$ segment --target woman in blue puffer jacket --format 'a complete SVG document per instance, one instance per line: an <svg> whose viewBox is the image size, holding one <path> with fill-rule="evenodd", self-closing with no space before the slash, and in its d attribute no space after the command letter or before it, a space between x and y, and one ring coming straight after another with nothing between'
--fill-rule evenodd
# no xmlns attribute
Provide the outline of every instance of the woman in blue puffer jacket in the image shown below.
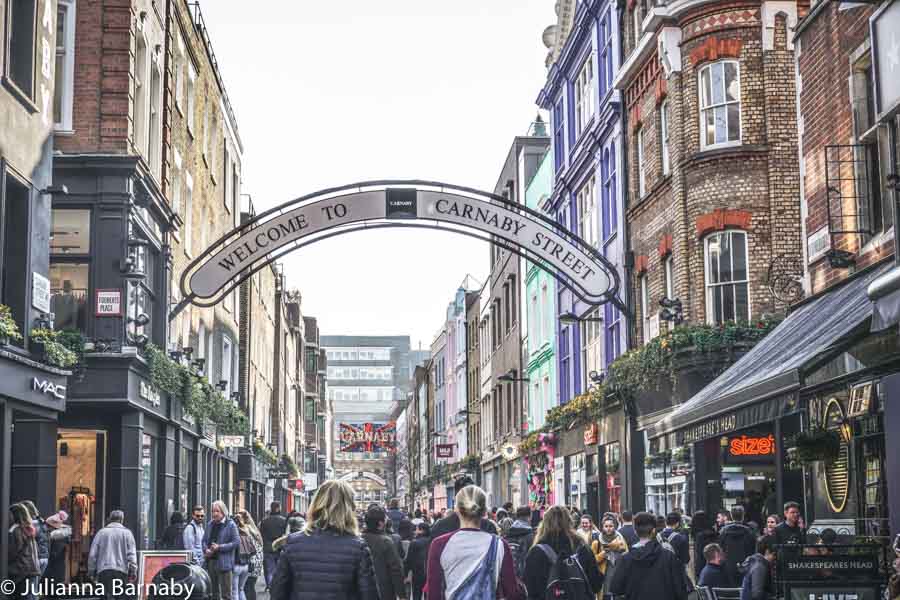
<svg viewBox="0 0 900 600"><path fill-rule="evenodd" d="M275 574L270 586L270 600L379 600L371 554L368 546L358 533L353 490L345 481L328 480L317 490L307 514L307 521L303 531L290 534L279 559Z"/></svg>

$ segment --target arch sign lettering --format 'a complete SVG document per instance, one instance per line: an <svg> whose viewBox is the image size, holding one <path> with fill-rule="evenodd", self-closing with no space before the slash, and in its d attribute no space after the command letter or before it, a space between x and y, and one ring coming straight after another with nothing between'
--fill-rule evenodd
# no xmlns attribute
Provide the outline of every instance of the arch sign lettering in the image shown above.
<svg viewBox="0 0 900 600"><path fill-rule="evenodd" d="M210 307L255 272L287 253L316 241L360 230L387 227L422 227L446 230L483 239L540 264L584 302L595 305L611 302L624 309L617 297L620 277L614 266L594 248L544 215L496 195L467 188L440 183L416 181L382 181L362 183L325 190L293 200L261 214L216 241L191 263L182 275L180 288L184 299L173 312L172 317L189 303Z"/></svg>

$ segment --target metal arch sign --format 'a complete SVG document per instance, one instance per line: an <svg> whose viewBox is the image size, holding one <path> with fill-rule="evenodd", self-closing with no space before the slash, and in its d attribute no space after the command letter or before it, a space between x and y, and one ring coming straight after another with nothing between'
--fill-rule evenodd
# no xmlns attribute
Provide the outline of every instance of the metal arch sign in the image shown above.
<svg viewBox="0 0 900 600"><path fill-rule="evenodd" d="M326 190L294 200L261 214L218 240L193 261L182 274L181 289L184 299L173 315L189 302L207 307L252 274L290 251L315 241L361 229L385 227L431 227L465 234L488 240L528 259L542 263L561 282L587 303L600 304L610 301L624 309L617 297L619 276L614 266L594 248L544 215L495 195L458 186L421 181L386 181L359 184Z"/></svg>

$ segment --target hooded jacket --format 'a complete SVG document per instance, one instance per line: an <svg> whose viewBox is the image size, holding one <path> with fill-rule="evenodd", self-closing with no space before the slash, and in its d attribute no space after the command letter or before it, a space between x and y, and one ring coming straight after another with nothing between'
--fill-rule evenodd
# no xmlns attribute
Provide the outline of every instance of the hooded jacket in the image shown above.
<svg viewBox="0 0 900 600"><path fill-rule="evenodd" d="M740 587L742 578L737 566L744 562L747 558L755 553L756 538L751 528L741 523L733 522L722 528L719 537L719 543L725 553L725 559L723 566L730 582L730 587Z"/></svg>
<svg viewBox="0 0 900 600"><path fill-rule="evenodd" d="M688 590L684 566L674 553L665 549L654 539L631 548L618 562L609 587L609 594L624 596L626 600L687 600Z"/></svg>
<svg viewBox="0 0 900 600"><path fill-rule="evenodd" d="M747 558L742 564L745 574L740 596L740 600L764 600L770 596L772 591L770 571L770 563L761 554L757 553Z"/></svg>

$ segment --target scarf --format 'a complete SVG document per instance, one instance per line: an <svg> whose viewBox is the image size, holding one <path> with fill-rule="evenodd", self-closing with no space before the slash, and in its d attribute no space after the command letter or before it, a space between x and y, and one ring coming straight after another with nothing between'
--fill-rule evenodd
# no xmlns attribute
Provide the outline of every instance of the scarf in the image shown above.
<svg viewBox="0 0 900 600"><path fill-rule="evenodd" d="M610 544L618 538L618 533L614 532L608 535L604 532L601 532L601 539L604 544Z"/></svg>

